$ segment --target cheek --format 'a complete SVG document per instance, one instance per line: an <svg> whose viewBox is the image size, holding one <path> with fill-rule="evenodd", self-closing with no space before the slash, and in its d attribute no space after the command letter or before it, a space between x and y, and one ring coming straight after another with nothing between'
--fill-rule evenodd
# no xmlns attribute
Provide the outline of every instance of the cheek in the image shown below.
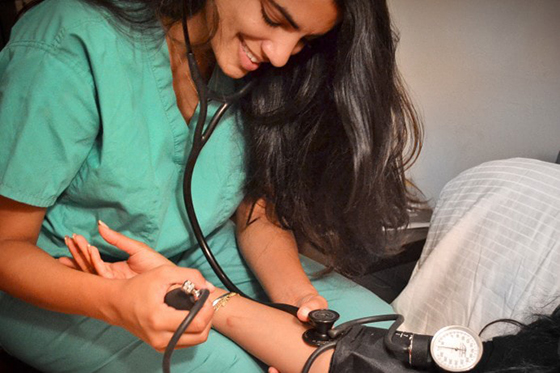
<svg viewBox="0 0 560 373"><path fill-rule="evenodd" d="M244 39L255 40L260 39L267 30L263 23L261 12L261 4L260 0L245 0L241 1L229 0L216 0L219 20L218 31L221 35L222 43L236 39L240 33Z"/></svg>
<svg viewBox="0 0 560 373"><path fill-rule="evenodd" d="M216 32L211 40L210 44L213 52L215 56L218 60L219 63L224 56L222 55L232 53L233 49L233 42L235 34L227 31L227 29L222 26Z"/></svg>
<svg viewBox="0 0 560 373"><path fill-rule="evenodd" d="M260 26L257 22L246 19L237 23L235 18L222 21L211 41L211 46L216 57L225 59L236 58L240 44L240 36L249 44L259 40L263 32Z"/></svg>
<svg viewBox="0 0 560 373"><path fill-rule="evenodd" d="M213 46L219 47L221 50L233 48L233 44L237 41L239 34L243 32L238 23L237 23L235 18L229 17L229 18L220 20L218 27L212 41ZM222 16L223 19L225 16Z"/></svg>
<svg viewBox="0 0 560 373"><path fill-rule="evenodd" d="M239 42L236 36L238 34L234 32L226 32L226 29L219 29L212 39L210 43L217 63L225 74L235 79L243 77L239 75L241 71L238 66L239 57L238 56Z"/></svg>

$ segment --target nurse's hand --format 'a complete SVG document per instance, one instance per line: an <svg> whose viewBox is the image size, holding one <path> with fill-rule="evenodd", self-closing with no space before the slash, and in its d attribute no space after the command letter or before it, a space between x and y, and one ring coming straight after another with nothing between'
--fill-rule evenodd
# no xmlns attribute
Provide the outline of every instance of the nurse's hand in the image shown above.
<svg viewBox="0 0 560 373"><path fill-rule="evenodd" d="M125 261L110 263L104 262L101 258L98 249L94 246L89 245L88 241L81 235L75 234L71 237L66 237L65 242L72 255L72 258L64 257L59 258L60 262L69 267L108 278L119 279L127 279L163 265L174 265L172 262L143 243L127 237L111 229L103 223L99 222L98 227L100 234L106 242L129 254L129 258Z"/></svg>
<svg viewBox="0 0 560 373"><path fill-rule="evenodd" d="M310 293L300 298L296 305L299 309L298 308L297 316L300 321L305 322L309 321L308 315L311 311L319 309L328 309L328 303L326 299L317 293Z"/></svg>
<svg viewBox="0 0 560 373"><path fill-rule="evenodd" d="M207 288L213 293L215 287L207 282L197 270L178 267L161 255L143 243L131 239L110 229L106 225L100 224L99 231L104 239L130 255L125 262L107 263L102 260L97 249L89 244L83 236L77 235L66 238L66 243L72 254L72 258L59 258L61 263L75 269L116 280L115 285L119 287L112 302L113 306L107 313L106 321L124 328L152 346L156 350L162 352L178 326L186 316L185 311L178 311L164 303L165 294L174 287L180 286L187 279L194 283L197 289ZM193 322L179 340L177 348L189 347L206 341L209 332L214 311L208 300Z"/></svg>
<svg viewBox="0 0 560 373"><path fill-rule="evenodd" d="M206 280L197 270L170 265L164 265L127 279L121 280L112 280L115 285L114 290L107 294L107 302L109 306L101 310L105 316L104 320L113 325L122 327L150 345L159 352L163 352L178 327L183 321L187 315L188 311L179 311L167 305L164 301L165 294L175 286L182 284L185 280L189 280L199 289L205 288ZM187 348L205 342L208 337L214 312L213 307L208 299L179 340L176 348Z"/></svg>

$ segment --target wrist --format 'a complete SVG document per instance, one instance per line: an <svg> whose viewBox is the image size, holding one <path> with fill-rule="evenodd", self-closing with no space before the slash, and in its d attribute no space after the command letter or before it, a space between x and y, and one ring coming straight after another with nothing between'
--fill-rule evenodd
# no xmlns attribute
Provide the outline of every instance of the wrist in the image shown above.
<svg viewBox="0 0 560 373"><path fill-rule="evenodd" d="M282 303L290 304L298 307L308 299L312 298L314 296L319 295L318 291L310 283L309 285L303 286L294 287L287 289L283 295L274 300L275 302Z"/></svg>
<svg viewBox="0 0 560 373"><path fill-rule="evenodd" d="M229 294L233 294L226 290L217 288L210 296L209 300L214 308L214 313L212 321L212 327L222 333L226 332L228 328L232 326L231 323L232 319L236 320L241 315L245 316L243 310L238 308L242 301L241 296L231 296L217 308L216 304L220 302L220 299L224 299Z"/></svg>
<svg viewBox="0 0 560 373"><path fill-rule="evenodd" d="M119 321L123 319L120 314L122 309L121 304L123 300L123 295L127 292L124 288L127 280L122 280L99 278L101 280L99 285L103 289L96 294L99 294L98 302L99 306L97 309L99 315L92 315L92 317L102 320L112 325L121 326Z"/></svg>
<svg viewBox="0 0 560 373"><path fill-rule="evenodd" d="M320 294L316 291L310 293L308 293L302 296L297 300L296 301L295 305L299 308L300 307L305 303L310 300L314 297L319 295Z"/></svg>
<svg viewBox="0 0 560 373"><path fill-rule="evenodd" d="M214 291L209 294L208 301L212 304L216 299L225 294L229 291L216 287Z"/></svg>

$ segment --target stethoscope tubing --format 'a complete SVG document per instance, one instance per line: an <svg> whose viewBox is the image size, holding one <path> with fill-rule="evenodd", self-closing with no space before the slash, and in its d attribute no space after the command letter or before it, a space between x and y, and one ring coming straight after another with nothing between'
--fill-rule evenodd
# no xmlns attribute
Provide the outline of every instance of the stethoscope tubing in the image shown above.
<svg viewBox="0 0 560 373"><path fill-rule="evenodd" d="M194 207L192 196L192 181L196 162L200 153L214 131L222 117L231 106L249 92L253 85L254 80L247 83L235 93L228 95L218 93L208 88L201 75L191 46L187 24L187 18L188 8L187 1L183 1L182 25L187 53L187 59L192 79L195 85L199 99L199 111L194 133L193 144L186 164L183 185L183 194L186 211L195 238L208 262L221 282L229 291L237 293L246 298L254 300L243 292L231 281L214 256L202 231ZM265 303L270 306L297 316L298 307L286 304L275 304ZM221 103L204 131L208 112L208 103L212 100Z"/></svg>
<svg viewBox="0 0 560 373"><path fill-rule="evenodd" d="M224 115L231 106L249 92L255 81L250 81L235 93L228 95L218 93L208 88L200 73L190 42L187 24L187 18L188 8L187 1L183 1L183 7L182 24L190 73L199 97L199 112L195 128L192 146L186 165L183 183L183 194L186 211L195 238L209 264L222 283L229 291L237 293L244 297L289 313L297 318L298 308L289 304L266 303L255 300L244 293L231 281L214 256L202 231L194 207L192 196L192 180L197 160L202 150ZM351 327L358 324L364 324L382 321L395 321L386 334L384 340L385 346L395 353L403 353L407 350L393 342L392 338L397 328L403 321L403 317L399 315L378 315L350 321L342 324L330 331L333 341L317 349L309 358L302 371L307 373L318 356L329 349L335 348L339 338ZM211 119L206 129L204 129L208 113L208 103L213 100L221 103ZM185 320L176 333L182 333L191 321ZM167 352L168 356L164 363L168 368L171 353ZM198 312L192 312L192 318Z"/></svg>
<svg viewBox="0 0 560 373"><path fill-rule="evenodd" d="M228 95L218 93L208 88L200 73L190 42L187 24L188 1L183 1L182 25L187 53L187 59L191 76L198 94L199 102L199 112L195 128L192 146L186 163L183 184L183 194L186 211L195 238L209 264L222 283L229 291L237 293L244 297L289 313L297 318L298 308L289 304L263 303L251 298L238 288L227 276L214 256L202 231L194 207L192 196L192 181L196 162L202 150L224 115L231 106L249 92L255 81L250 81L235 93ZM332 329L328 333L332 340L314 351L305 363L302 372L308 372L316 358L326 351L335 348L341 336L354 325L371 323L383 321L394 321L384 338L385 347L397 354L410 352L406 347L400 346L393 342L393 337L398 326L402 324L404 319L402 315L394 314L367 317L346 322ZM163 362L163 372L170 372L171 355L179 338L188 327L208 297L208 291L203 289L201 298L196 301L194 306L174 334L165 351ZM208 103L212 100L222 103L221 104L204 130L208 113Z"/></svg>

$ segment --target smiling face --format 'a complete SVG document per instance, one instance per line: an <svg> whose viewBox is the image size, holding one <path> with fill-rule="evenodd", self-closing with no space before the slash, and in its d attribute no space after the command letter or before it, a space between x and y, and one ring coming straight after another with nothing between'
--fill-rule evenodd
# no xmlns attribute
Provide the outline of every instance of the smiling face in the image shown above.
<svg viewBox="0 0 560 373"><path fill-rule="evenodd" d="M245 76L248 72L256 70L262 63L270 63L274 66L280 67L286 64L291 55L298 53L304 47L306 42L327 32L334 27L338 19L338 10L333 0L214 0L218 13L219 20L217 32L210 42L217 62L226 75L236 79Z"/></svg>

